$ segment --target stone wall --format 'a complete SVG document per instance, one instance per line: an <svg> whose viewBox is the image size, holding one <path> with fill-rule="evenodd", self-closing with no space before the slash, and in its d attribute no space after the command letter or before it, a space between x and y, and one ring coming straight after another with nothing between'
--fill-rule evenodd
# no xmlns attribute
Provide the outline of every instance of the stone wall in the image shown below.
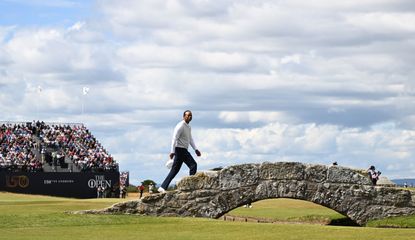
<svg viewBox="0 0 415 240"><path fill-rule="evenodd" d="M364 224L369 220L389 217L415 214L415 193L404 189L373 186L364 171L337 166L314 165L291 162L280 162L272 163L267 162L260 164L246 164L227 167L219 171L201 172L193 176L183 178L178 184L177 190L159 194L150 195L138 200L115 204L107 209L82 211L77 213L108 214L133 214L157 216L184 216L218 218L231 210L247 203L272 198L290 198L304 200L328 207L348 217L360 225Z"/></svg>

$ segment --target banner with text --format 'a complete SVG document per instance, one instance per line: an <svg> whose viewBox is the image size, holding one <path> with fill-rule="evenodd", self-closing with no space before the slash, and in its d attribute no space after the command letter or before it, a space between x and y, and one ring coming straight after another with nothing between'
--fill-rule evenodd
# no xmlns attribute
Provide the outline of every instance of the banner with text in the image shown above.
<svg viewBox="0 0 415 240"><path fill-rule="evenodd" d="M120 176L119 172L101 172L103 173L85 172L70 173L62 172L14 172L0 171L0 191L5 191L18 193L47 195L77 198L93 198L97 197L97 188L100 186L104 188L106 197L119 197L119 182Z"/></svg>

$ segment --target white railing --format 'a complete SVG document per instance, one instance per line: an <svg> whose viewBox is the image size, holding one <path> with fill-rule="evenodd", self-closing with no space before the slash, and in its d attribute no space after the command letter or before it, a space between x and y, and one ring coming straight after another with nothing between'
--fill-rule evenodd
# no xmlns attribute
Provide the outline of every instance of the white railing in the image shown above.
<svg viewBox="0 0 415 240"><path fill-rule="evenodd" d="M55 122L43 122L47 125L56 125L61 126L65 125L74 126L84 126L84 124L82 123L73 123ZM22 122L16 121L0 121L0 125L13 125L11 126L18 125L26 125L28 123L33 123L33 121Z"/></svg>

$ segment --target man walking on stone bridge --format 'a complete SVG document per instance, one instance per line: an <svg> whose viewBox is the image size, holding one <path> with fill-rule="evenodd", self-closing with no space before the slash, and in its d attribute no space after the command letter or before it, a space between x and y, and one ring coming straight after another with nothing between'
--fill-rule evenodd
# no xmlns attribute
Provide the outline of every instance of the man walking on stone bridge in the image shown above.
<svg viewBox="0 0 415 240"><path fill-rule="evenodd" d="M172 142L171 146L170 159L173 159L173 164L169 173L165 180L163 182L160 188L157 190L162 193L166 191L170 183L179 171L183 163L187 165L189 169L189 175L194 175L197 170L197 164L196 162L188 151L189 144L194 149L197 156L200 157L201 153L197 148L192 137L191 132L191 128L189 124L192 119L192 113L190 110L186 110L183 114L183 120L177 124L174 130L173 135Z"/></svg>

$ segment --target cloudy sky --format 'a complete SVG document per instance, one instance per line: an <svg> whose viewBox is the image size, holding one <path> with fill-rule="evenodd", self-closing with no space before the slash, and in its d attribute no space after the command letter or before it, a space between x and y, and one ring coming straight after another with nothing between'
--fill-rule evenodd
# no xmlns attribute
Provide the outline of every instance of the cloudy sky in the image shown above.
<svg viewBox="0 0 415 240"><path fill-rule="evenodd" d="M127 0L120 1L110 0L0 0L0 109L2 121L28 121L38 119L49 122L83 122L120 164L121 169L130 171L132 184L150 178L160 183L168 173L164 165L168 157L172 131L186 109L193 110L193 136L203 156L197 159L200 170L243 163L260 163L266 161L293 161L307 163L330 164L335 161L344 166L366 169L369 165L375 165L386 176L392 178L415 177L415 67L415 2L411 0L360 0L340 1L318 0L309 1L291 0ZM185 176L188 171L185 166L177 177ZM83 94L83 87L89 88L88 95Z"/></svg>

